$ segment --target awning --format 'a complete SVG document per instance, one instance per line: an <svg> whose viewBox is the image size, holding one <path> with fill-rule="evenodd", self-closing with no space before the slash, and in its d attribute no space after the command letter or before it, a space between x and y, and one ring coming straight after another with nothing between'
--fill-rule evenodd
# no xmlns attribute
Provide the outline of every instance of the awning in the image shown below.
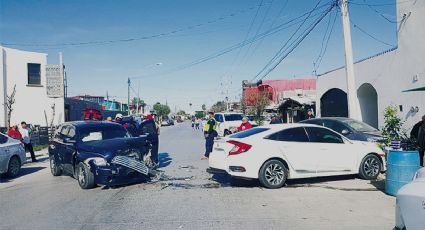
<svg viewBox="0 0 425 230"><path fill-rule="evenodd" d="M425 91L425 86L417 88L415 88L402 91L402 92L406 92L421 91Z"/></svg>

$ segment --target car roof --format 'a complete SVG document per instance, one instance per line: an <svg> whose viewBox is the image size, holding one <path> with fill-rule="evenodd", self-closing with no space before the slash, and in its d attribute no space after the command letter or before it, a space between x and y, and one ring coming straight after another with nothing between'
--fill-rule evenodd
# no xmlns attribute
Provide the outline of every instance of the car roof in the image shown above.
<svg viewBox="0 0 425 230"><path fill-rule="evenodd" d="M271 124L260 126L261 127L267 128L271 130L272 131L276 130L280 130L292 128L301 127L319 127L323 128L322 126L314 125L316 124L298 123L286 123L284 124Z"/></svg>
<svg viewBox="0 0 425 230"><path fill-rule="evenodd" d="M308 119L313 121L316 120L327 120L342 121L348 121L353 120L355 119L344 117L322 117L318 118Z"/></svg>
<svg viewBox="0 0 425 230"><path fill-rule="evenodd" d="M85 121L76 121L66 122L61 125L72 125L76 127L76 128L89 127L106 126L123 127L119 124L114 122L102 121L98 121L89 120Z"/></svg>
<svg viewBox="0 0 425 230"><path fill-rule="evenodd" d="M221 112L217 113L214 114L222 114L226 115L233 114L243 115L243 113L233 112L226 112L222 113L224 112Z"/></svg>

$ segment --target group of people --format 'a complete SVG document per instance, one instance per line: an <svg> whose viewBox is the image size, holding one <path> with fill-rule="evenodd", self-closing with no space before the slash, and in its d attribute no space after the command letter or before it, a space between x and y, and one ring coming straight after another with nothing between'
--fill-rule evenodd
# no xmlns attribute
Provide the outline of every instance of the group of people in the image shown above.
<svg viewBox="0 0 425 230"><path fill-rule="evenodd" d="M204 120L202 120L199 118L194 117L191 119L192 129L197 130L199 130L201 125L203 121Z"/></svg>
<svg viewBox="0 0 425 230"><path fill-rule="evenodd" d="M31 141L31 129L30 129L25 121L22 121L20 127L17 126L19 125L14 125L8 128L7 135L12 138L13 138L22 142L25 148L25 150L30 152L31 156L32 162L37 162L36 158Z"/></svg>

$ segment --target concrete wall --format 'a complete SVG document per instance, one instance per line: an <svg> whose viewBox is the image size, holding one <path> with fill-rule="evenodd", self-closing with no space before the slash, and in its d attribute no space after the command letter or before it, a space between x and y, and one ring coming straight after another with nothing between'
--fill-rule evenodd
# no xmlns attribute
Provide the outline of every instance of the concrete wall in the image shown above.
<svg viewBox="0 0 425 230"><path fill-rule="evenodd" d="M44 111L47 113L48 123L52 118L52 112L51 105L55 104L55 110L54 124L58 124L64 122L64 98L51 98L47 97L46 84L46 72L45 67L47 63L47 54L23 51L19 50L2 47L0 47L1 55L0 61L3 61L1 67L1 72L0 99L2 111L0 115L0 126L5 126L6 116L5 118L3 101L4 89L7 88L7 94L11 93L14 85L16 84L16 92L14 108L11 118L11 124L17 124L23 121L25 121L32 124L46 126L46 121ZM27 85L28 81L27 63L36 63L41 64L41 86L31 86ZM5 88L3 82L7 82Z"/></svg>
<svg viewBox="0 0 425 230"><path fill-rule="evenodd" d="M414 0L410 1L398 0L397 10L399 23L398 28L398 47L395 49L380 55L359 62L355 64L355 73L357 90L362 84L369 83L374 87L377 93L378 99L378 126L383 127L383 111L388 105L403 106L403 111L398 113L405 121L405 128L409 129L418 121L425 112L425 92L416 92L402 93L403 90L425 86L425 42L423 42L425 35L425 1L421 0ZM319 76L317 86L317 104L318 114L320 114L320 99L322 95L332 88L339 88L346 92L346 78L345 69L341 68L321 75ZM419 106L419 113L409 111L412 106ZM357 104L359 110L369 106ZM414 80L416 75L418 80ZM368 110L363 109L368 114Z"/></svg>

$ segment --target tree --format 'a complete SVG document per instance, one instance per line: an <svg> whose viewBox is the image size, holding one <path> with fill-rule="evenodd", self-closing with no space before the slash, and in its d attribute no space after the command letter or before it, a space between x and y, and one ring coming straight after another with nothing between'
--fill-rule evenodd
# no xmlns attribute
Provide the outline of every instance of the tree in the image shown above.
<svg viewBox="0 0 425 230"><path fill-rule="evenodd" d="M202 118L206 116L205 112L201 111L197 111L195 114L195 117L199 119L200 118Z"/></svg>
<svg viewBox="0 0 425 230"><path fill-rule="evenodd" d="M138 110L139 112L141 108L142 109L141 113L144 113L144 109L146 105L146 103L142 100L140 98L134 97L131 101L132 106L130 107L134 110L138 112Z"/></svg>
<svg viewBox="0 0 425 230"><path fill-rule="evenodd" d="M177 115L183 116L186 115L186 112L182 110L181 110L177 112Z"/></svg>
<svg viewBox="0 0 425 230"><path fill-rule="evenodd" d="M13 108L14 103L15 104L16 87L16 83L14 86L11 94L6 96L6 100L5 104L7 108L7 126L10 127L11 125L11 119Z"/></svg>
<svg viewBox="0 0 425 230"><path fill-rule="evenodd" d="M247 95L246 96L246 101L248 101L253 105L252 107L256 116L256 120L257 118L259 122L262 123L261 116L263 113L265 109L270 103L270 92L266 91L260 91L258 92L254 92Z"/></svg>
<svg viewBox="0 0 425 230"><path fill-rule="evenodd" d="M226 110L226 105L224 101L219 101L215 103L211 108L212 111L215 112L221 112Z"/></svg>
<svg viewBox="0 0 425 230"><path fill-rule="evenodd" d="M168 116L168 115L171 111L171 110L168 105L166 105L160 104L159 102L157 103L153 106L153 107L156 112L158 116L162 117L164 116Z"/></svg>
<svg viewBox="0 0 425 230"><path fill-rule="evenodd" d="M391 142L392 141L405 139L406 134L402 131L403 122L402 122L401 118L398 117L397 112L397 108L396 108L392 106L388 106L384 111L384 126L382 129L382 133L384 137L385 141L385 144L388 146Z"/></svg>

